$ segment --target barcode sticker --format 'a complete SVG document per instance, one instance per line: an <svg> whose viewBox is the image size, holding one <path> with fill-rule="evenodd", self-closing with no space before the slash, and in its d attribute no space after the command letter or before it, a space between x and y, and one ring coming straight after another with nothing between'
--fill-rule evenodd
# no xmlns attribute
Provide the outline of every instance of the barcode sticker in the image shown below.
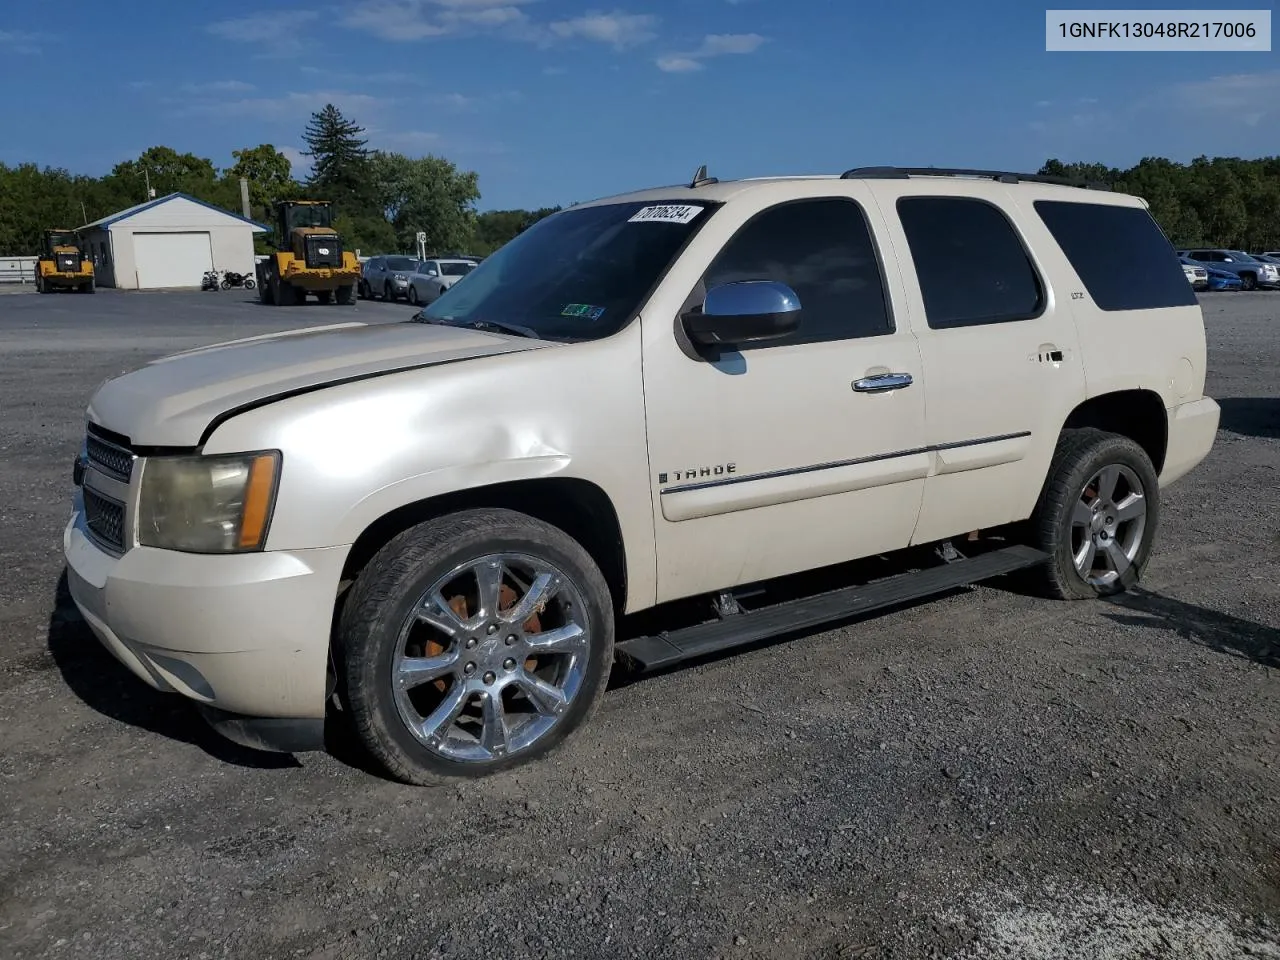
<svg viewBox="0 0 1280 960"><path fill-rule="evenodd" d="M689 224L704 208L696 205L659 205L644 207L630 218L628 222L659 222L666 223Z"/></svg>

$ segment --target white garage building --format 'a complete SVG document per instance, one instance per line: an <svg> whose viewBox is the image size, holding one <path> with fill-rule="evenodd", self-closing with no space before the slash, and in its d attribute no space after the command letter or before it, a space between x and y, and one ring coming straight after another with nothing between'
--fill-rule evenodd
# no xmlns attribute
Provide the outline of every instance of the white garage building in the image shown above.
<svg viewBox="0 0 1280 960"><path fill-rule="evenodd" d="M253 274L255 267L253 234L268 231L267 227L182 193L172 193L121 211L84 226L80 231L89 257L94 261L98 285L126 289L199 288L205 271L213 269Z"/></svg>

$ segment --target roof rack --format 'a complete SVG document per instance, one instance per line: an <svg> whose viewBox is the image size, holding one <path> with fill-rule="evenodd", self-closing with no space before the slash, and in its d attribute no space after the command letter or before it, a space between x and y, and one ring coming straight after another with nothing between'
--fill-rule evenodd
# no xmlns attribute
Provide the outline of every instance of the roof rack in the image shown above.
<svg viewBox="0 0 1280 960"><path fill-rule="evenodd" d="M870 166L848 169L841 175L841 179L907 179L913 176L936 176L985 178L1008 184L1023 182L1042 183L1107 191L1111 191L1111 186L1105 183L1045 175L962 168Z"/></svg>

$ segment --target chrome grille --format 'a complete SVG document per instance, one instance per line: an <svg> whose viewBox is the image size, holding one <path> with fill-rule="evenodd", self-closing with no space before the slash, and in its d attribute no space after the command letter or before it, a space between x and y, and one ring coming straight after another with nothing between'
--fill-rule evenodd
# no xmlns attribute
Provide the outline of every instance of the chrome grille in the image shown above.
<svg viewBox="0 0 1280 960"><path fill-rule="evenodd" d="M130 480L134 458L133 453L125 448L89 433L86 437L86 452L88 460L93 466L108 475L125 482Z"/></svg>
<svg viewBox="0 0 1280 960"><path fill-rule="evenodd" d="M86 525L93 536L101 545L118 552L123 551L124 533L124 506L115 501L104 497L87 487L83 487L82 491Z"/></svg>

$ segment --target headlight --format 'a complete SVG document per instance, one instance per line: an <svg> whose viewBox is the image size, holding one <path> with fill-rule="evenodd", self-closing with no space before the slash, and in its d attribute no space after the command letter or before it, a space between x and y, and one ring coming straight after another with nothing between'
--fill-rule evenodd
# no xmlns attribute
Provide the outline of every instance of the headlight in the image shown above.
<svg viewBox="0 0 1280 960"><path fill-rule="evenodd" d="M279 476L280 456L278 450L250 454L145 458L143 462L137 518L138 541L140 545L196 553L232 553L259 550L265 541Z"/></svg>

